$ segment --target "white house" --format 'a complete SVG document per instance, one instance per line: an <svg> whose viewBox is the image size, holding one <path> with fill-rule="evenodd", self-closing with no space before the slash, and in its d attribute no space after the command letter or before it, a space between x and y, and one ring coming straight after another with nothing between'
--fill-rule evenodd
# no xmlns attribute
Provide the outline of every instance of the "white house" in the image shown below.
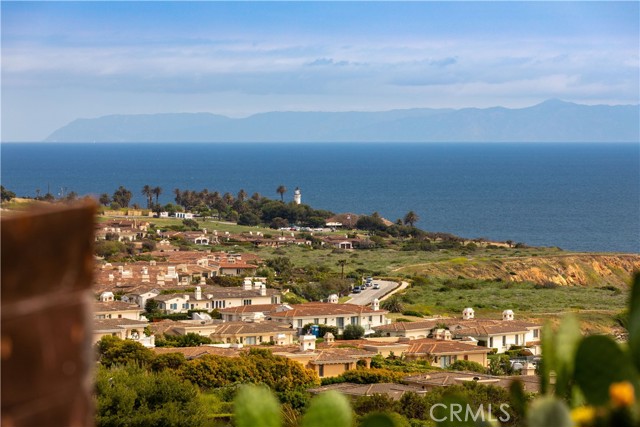
<svg viewBox="0 0 640 427"><path fill-rule="evenodd" d="M390 321L386 317L388 311L380 309L378 300L374 300L372 307L362 306L351 304L320 303L316 302L278 307L274 313L273 311L270 315L273 320L283 323L287 323L298 329L309 323L320 325L336 326L341 334L347 324L363 326L366 335L374 333L374 327L386 324Z"/></svg>

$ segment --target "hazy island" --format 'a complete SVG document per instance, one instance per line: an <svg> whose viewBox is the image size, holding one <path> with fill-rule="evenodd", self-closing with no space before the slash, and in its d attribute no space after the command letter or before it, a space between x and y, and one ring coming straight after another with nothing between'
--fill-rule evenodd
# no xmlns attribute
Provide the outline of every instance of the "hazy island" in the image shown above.
<svg viewBox="0 0 640 427"><path fill-rule="evenodd" d="M513 109L498 107L482 109L475 108L453 109L413 109L376 112L272 112L257 114L244 118L234 118L208 113L183 113L120 115L77 119L55 131L44 140L50 142L307 142L637 142L640 137L637 122L640 111L639 105L584 105L556 100L550 100L527 108Z"/></svg>

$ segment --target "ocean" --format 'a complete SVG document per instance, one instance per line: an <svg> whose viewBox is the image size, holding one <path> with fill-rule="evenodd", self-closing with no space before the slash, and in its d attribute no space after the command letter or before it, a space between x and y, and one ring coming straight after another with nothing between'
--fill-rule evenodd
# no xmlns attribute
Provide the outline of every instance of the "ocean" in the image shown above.
<svg viewBox="0 0 640 427"><path fill-rule="evenodd" d="M537 246L552 246L578 251L640 253L640 148L639 144L463 143L446 144L392 143L237 143L233 144L177 143L74 143L3 143L0 148L2 185L21 196L35 196L37 188L44 194L49 187L53 194L74 191L80 194L112 193L120 184L131 190L137 203L145 205L141 190L144 184L163 188L160 203L173 202L173 188L237 193L241 188L250 194L256 192L278 200L276 189L281 184L287 187L286 200L292 200L294 187L301 187L303 202L319 209L368 214L376 211L393 222L412 210L420 216L417 226L426 230L452 233L463 237L520 242Z"/></svg>

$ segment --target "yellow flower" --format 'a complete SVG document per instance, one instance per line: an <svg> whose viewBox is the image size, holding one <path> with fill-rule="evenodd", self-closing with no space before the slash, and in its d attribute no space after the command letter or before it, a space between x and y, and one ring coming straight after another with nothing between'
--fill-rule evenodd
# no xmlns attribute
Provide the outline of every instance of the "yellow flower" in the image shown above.
<svg viewBox="0 0 640 427"><path fill-rule="evenodd" d="M609 392L610 398L613 405L617 407L625 407L630 406L635 402L634 388L632 384L626 380L622 382L614 383L610 385Z"/></svg>
<svg viewBox="0 0 640 427"><path fill-rule="evenodd" d="M594 408L590 406L585 406L576 408L571 411L571 417L575 424L579 426L583 426L588 425L593 421L596 415L596 412Z"/></svg>

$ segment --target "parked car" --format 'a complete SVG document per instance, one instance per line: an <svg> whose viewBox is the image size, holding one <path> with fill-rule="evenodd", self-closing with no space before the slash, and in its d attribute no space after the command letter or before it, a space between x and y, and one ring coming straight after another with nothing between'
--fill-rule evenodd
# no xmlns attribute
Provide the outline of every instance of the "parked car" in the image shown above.
<svg viewBox="0 0 640 427"><path fill-rule="evenodd" d="M360 293L362 289L361 288L360 286L356 286L355 288L354 286L353 293Z"/></svg>
<svg viewBox="0 0 640 427"><path fill-rule="evenodd" d="M376 283L373 285L373 289L380 289L380 284Z"/></svg>

